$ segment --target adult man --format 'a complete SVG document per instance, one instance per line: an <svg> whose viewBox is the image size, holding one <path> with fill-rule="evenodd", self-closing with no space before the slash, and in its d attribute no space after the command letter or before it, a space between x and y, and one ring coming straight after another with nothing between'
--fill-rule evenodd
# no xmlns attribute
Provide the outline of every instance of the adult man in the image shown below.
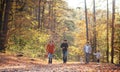
<svg viewBox="0 0 120 72"><path fill-rule="evenodd" d="M64 41L61 45L63 56L63 63L66 63L67 61L67 55L68 45L67 40L64 40Z"/></svg>
<svg viewBox="0 0 120 72"><path fill-rule="evenodd" d="M84 47L85 56L86 64L89 63L89 60L92 48L91 47L89 43L88 41Z"/></svg>

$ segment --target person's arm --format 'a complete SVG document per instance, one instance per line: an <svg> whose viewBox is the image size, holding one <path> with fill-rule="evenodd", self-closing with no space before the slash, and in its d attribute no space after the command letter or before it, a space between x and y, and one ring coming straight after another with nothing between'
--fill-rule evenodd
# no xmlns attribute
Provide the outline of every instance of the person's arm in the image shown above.
<svg viewBox="0 0 120 72"><path fill-rule="evenodd" d="M46 50L48 52L49 52L48 49L49 49L49 45L47 45Z"/></svg>
<svg viewBox="0 0 120 72"><path fill-rule="evenodd" d="M65 47L65 46L62 42L61 47L63 50Z"/></svg>
<svg viewBox="0 0 120 72"><path fill-rule="evenodd" d="M60 47L62 48L63 46L63 42Z"/></svg>

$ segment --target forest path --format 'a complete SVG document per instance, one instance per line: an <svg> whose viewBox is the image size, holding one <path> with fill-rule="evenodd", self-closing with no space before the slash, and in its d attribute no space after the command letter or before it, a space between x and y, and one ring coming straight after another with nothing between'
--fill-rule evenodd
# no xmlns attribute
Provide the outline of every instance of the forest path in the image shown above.
<svg viewBox="0 0 120 72"><path fill-rule="evenodd" d="M39 59L31 59L23 57L9 56L10 55L5 56L7 55L1 55L0 53L0 72L120 72L120 66L114 65L115 64L102 63L96 64L98 63L91 62L88 64L86 64L78 62L69 62L65 64L64 64L61 62L57 62L53 60L53 64L47 64L47 60L43 61Z"/></svg>

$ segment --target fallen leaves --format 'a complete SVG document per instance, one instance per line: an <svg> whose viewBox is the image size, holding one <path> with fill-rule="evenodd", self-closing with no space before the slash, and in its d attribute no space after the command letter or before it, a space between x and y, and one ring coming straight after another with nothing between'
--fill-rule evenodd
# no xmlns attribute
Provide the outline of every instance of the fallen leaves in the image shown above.
<svg viewBox="0 0 120 72"><path fill-rule="evenodd" d="M53 64L47 64L47 60L45 61L43 61L39 59L34 59L34 60L32 59L21 57L20 58L18 57L6 55L1 55L0 53L0 72L120 72L120 66L118 65L111 64L105 63L101 63L99 64L92 62L88 64L86 64L82 63L82 64L79 62L69 62L66 64L61 63L63 62L57 62L53 60Z"/></svg>

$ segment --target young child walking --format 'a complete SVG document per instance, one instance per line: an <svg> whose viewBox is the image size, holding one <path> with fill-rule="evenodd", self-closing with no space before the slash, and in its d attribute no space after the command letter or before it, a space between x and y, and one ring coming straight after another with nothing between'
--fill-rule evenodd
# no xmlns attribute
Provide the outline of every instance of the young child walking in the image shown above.
<svg viewBox="0 0 120 72"><path fill-rule="evenodd" d="M101 54L99 49L96 53L92 53L96 56L97 62L98 64L100 61Z"/></svg>
<svg viewBox="0 0 120 72"><path fill-rule="evenodd" d="M52 64L52 60L53 54L55 51L55 46L53 41L50 41L47 45L46 52L47 50L48 56L48 63L51 64Z"/></svg>

